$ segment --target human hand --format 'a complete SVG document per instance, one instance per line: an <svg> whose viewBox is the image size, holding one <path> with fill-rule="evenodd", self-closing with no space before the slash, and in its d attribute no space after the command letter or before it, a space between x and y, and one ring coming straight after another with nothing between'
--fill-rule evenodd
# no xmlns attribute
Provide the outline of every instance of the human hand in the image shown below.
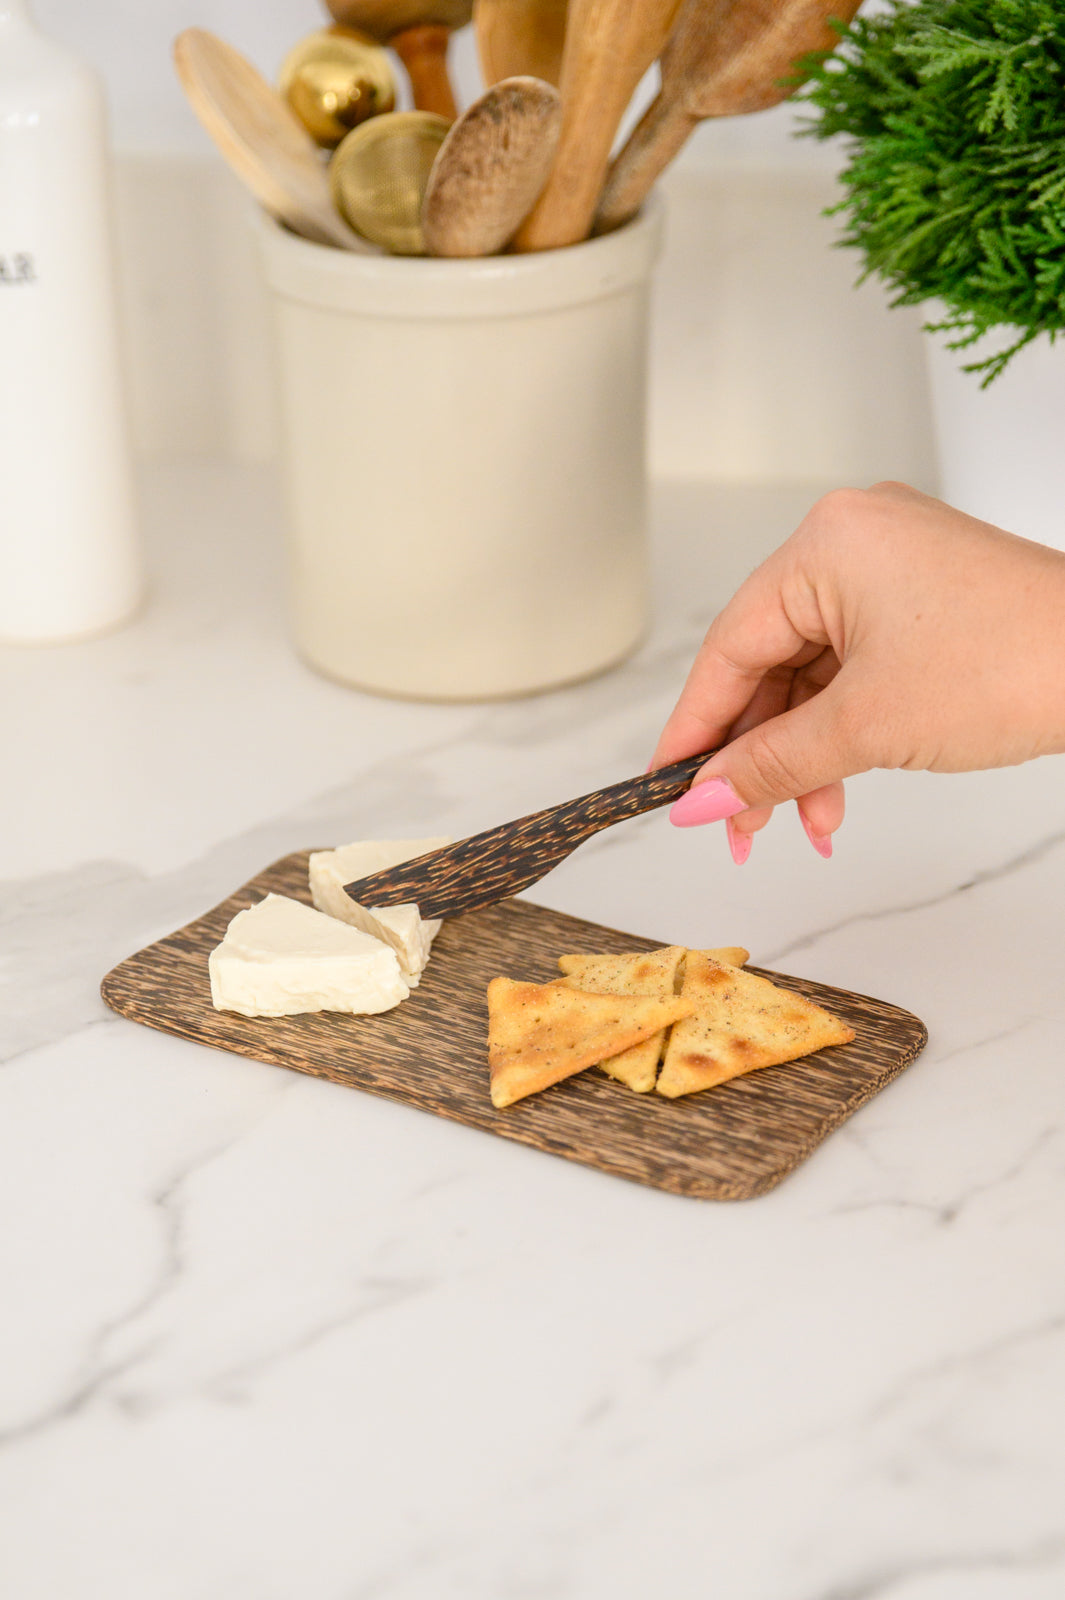
<svg viewBox="0 0 1065 1600"><path fill-rule="evenodd" d="M654 754L655 767L722 745L670 813L681 827L727 819L733 855L740 862L777 803L796 798L810 842L826 857L844 812L842 779L876 767L949 772L1010 765L1065 748L1065 555L996 529L902 484L882 483L867 491L843 489L820 499L793 535L750 576L712 624Z"/></svg>

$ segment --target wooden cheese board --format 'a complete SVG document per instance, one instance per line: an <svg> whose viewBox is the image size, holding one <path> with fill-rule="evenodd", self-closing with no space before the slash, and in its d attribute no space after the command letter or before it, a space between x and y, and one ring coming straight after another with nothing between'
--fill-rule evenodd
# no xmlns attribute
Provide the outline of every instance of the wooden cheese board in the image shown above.
<svg viewBox="0 0 1065 1600"><path fill-rule="evenodd" d="M203 917L123 961L102 982L103 999L120 1015L183 1038L349 1085L616 1175L685 1196L726 1201L763 1195L810 1155L828 1134L911 1063L928 1038L919 1018L886 1002L768 971L765 975L845 1017L857 1033L853 1042L785 1066L766 1069L680 1101L632 1093L594 1068L501 1112L492 1107L488 1092L485 989L497 974L541 982L558 977L557 957L564 952L629 952L656 948L659 942L615 931L515 898L446 922L420 985L402 1006L377 1016L308 1015L282 1019L251 1019L212 1008L207 960L233 915L272 890L309 902L306 851L275 862Z"/></svg>

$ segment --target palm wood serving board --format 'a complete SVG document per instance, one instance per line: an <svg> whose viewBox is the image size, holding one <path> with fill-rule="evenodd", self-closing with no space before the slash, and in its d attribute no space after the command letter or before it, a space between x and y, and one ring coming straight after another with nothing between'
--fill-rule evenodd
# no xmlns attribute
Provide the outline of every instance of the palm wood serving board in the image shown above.
<svg viewBox="0 0 1065 1600"><path fill-rule="evenodd" d="M322 1013L257 1020L213 1009L207 959L234 914L271 891L309 902L306 851L276 862L203 917L122 962L103 979L102 997L122 1016L183 1038L349 1085L616 1175L685 1196L722 1200L750 1198L768 1192L817 1148L827 1135L904 1069L927 1042L926 1028L915 1015L883 1001L771 972L763 974L845 1018L855 1028L855 1040L787 1065L764 1069L704 1092L676 1100L636 1094L592 1068L505 1110L494 1110L488 1094L486 986L498 974L544 983L558 977L557 957L566 952L621 953L655 949L661 942L615 931L515 898L445 922L420 985L400 1007L372 1017Z"/></svg>

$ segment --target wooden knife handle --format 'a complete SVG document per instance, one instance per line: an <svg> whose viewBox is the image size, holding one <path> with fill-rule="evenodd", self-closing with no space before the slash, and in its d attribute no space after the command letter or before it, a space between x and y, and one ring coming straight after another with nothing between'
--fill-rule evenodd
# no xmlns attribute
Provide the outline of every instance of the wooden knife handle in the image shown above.
<svg viewBox="0 0 1065 1600"><path fill-rule="evenodd" d="M587 824L587 836L620 821L672 803L687 791L696 775L710 758L711 752L706 752L594 792L571 802L565 808L574 825Z"/></svg>

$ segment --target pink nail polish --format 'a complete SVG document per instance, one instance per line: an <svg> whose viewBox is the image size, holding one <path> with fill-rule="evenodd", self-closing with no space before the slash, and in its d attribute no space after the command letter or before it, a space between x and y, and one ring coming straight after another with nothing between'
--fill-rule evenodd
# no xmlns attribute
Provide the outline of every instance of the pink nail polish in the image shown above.
<svg viewBox="0 0 1065 1600"><path fill-rule="evenodd" d="M754 835L737 830L731 818L726 818L726 826L729 846L734 862L738 865L744 864L750 855Z"/></svg>
<svg viewBox="0 0 1065 1600"><path fill-rule="evenodd" d="M804 812L799 808L800 819L808 838L815 849L825 860L832 856L833 848L831 835L822 835L814 833Z"/></svg>
<svg viewBox="0 0 1065 1600"><path fill-rule="evenodd" d="M669 814L671 823L680 827L696 826L724 820L748 808L724 778L711 778L692 787L674 803Z"/></svg>

